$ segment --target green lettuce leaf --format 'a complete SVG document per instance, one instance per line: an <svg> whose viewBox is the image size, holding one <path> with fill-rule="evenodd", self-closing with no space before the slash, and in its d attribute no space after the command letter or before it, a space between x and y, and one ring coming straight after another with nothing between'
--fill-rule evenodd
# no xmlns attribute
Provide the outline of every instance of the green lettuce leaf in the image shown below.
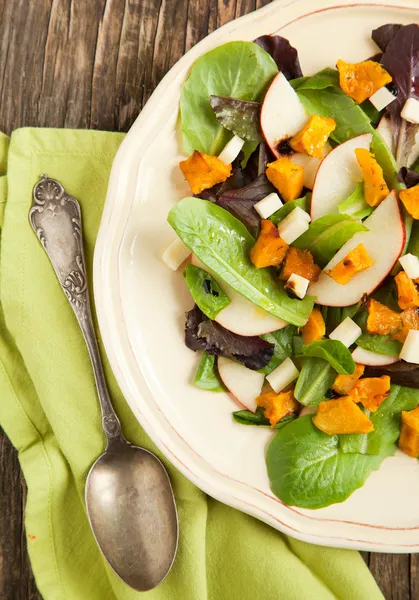
<svg viewBox="0 0 419 600"><path fill-rule="evenodd" d="M219 376L216 361L216 355L211 355L205 351L202 356L195 379L195 385L200 388L208 391L219 392L227 391Z"/></svg>
<svg viewBox="0 0 419 600"><path fill-rule="evenodd" d="M302 368L299 375L294 392L295 398L302 404L306 406L316 406L325 399L325 395L333 383L336 377L336 372L326 360L319 358L305 357Z"/></svg>
<svg viewBox="0 0 419 600"><path fill-rule="evenodd" d="M373 208L366 203L364 196L364 184L362 183L358 183L354 191L345 201L338 205L338 210L340 214L350 215L349 216L355 219L363 219L368 216L373 212Z"/></svg>
<svg viewBox="0 0 419 600"><path fill-rule="evenodd" d="M396 446L389 446L379 455L370 455L359 453L344 453L340 447L339 436L326 434L317 429L312 422L311 415L300 417L278 432L268 447L266 458L266 463L272 491L280 500L289 505L312 509L317 509L346 500L354 491L362 486L371 472L378 469L384 458L393 454Z"/></svg>
<svg viewBox="0 0 419 600"><path fill-rule="evenodd" d="M355 363L349 350L343 343L337 340L322 340L314 341L307 345L304 345L302 349L302 353L304 357L320 358L328 362L335 371L340 374L349 375L353 374L355 370Z"/></svg>
<svg viewBox="0 0 419 600"><path fill-rule="evenodd" d="M240 100L261 101L271 81L278 71L276 64L269 54L253 42L234 41L219 46L200 57L194 64L183 87L180 104L182 138L184 151L189 154L196 150L212 155L218 155L232 135L218 120L210 104L210 96L214 95L234 98Z"/></svg>
<svg viewBox="0 0 419 600"><path fill-rule="evenodd" d="M339 442L342 452L347 453L351 453L355 452L372 455L380 455L396 442L400 435L401 415L401 411L409 411L415 409L419 403L419 389L415 389L396 385L392 385L390 395L385 399L376 412L370 414L370 419L374 426L374 431L367 434L343 434L339 436Z"/></svg>
<svg viewBox="0 0 419 600"><path fill-rule="evenodd" d="M356 233L360 231L368 231L365 226L351 217L346 215L327 215L318 219L311 223L307 231L294 241L293 244L297 248L310 250L316 262L319 266L324 267L344 244Z"/></svg>
<svg viewBox="0 0 419 600"><path fill-rule="evenodd" d="M289 323L300 327L306 323L314 304L314 298L307 296L302 300L290 299L283 287L276 279L270 269L258 269L250 261L249 254L254 243L254 239L243 224L224 209L207 201L192 197L186 197L173 207L168 216L168 221L183 242L198 257L201 262L236 291L261 308Z"/></svg>
<svg viewBox="0 0 419 600"><path fill-rule="evenodd" d="M293 353L293 346L292 344L295 328L292 324L274 332L266 334L261 336L264 340L274 345L274 353L268 365L261 369L261 372L267 375L271 372L288 357L290 357Z"/></svg>
<svg viewBox="0 0 419 600"><path fill-rule="evenodd" d="M206 271L188 262L183 273L190 292L195 302L204 314L209 318L213 320L221 310L230 304L230 299L220 287L215 279Z"/></svg>
<svg viewBox="0 0 419 600"><path fill-rule="evenodd" d="M283 207L282 207L272 215L271 215L270 219L273 223L277 225L281 221L297 207L298 207L307 212L311 211L310 210L311 193L307 193L305 196L292 201L286 202Z"/></svg>

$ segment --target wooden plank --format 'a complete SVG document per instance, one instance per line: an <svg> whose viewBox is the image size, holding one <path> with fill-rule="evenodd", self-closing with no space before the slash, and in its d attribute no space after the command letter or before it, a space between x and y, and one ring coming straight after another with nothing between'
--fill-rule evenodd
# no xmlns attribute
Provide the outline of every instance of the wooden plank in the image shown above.
<svg viewBox="0 0 419 600"><path fill-rule="evenodd" d="M416 600L417 596L410 595L410 559L409 555L391 554L371 554L369 565L371 572L375 578L386 600Z"/></svg>

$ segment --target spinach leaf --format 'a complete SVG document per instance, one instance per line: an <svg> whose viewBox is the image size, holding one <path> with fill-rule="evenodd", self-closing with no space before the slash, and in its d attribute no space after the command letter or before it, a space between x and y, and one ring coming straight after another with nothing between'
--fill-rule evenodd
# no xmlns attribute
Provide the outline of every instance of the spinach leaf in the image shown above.
<svg viewBox="0 0 419 600"><path fill-rule="evenodd" d="M227 391L219 376L216 361L216 355L211 355L205 351L201 359L195 379L195 385L200 388L209 391L218 392Z"/></svg>
<svg viewBox="0 0 419 600"><path fill-rule="evenodd" d="M194 301L205 315L213 320L221 310L227 306L230 302L229 298L210 274L204 270L188 262L184 271L184 276L190 292Z"/></svg>
<svg viewBox="0 0 419 600"><path fill-rule="evenodd" d="M283 207L282 207L272 215L271 215L270 219L273 223L277 225L281 221L297 207L298 207L307 212L309 212L310 209L311 193L307 193L305 196L292 201L286 202Z"/></svg>
<svg viewBox="0 0 419 600"><path fill-rule="evenodd" d="M366 350L380 354L391 356L399 356L402 346L400 342L396 340L392 340L390 335L378 335L367 333L364 333L357 339L356 344Z"/></svg>
<svg viewBox="0 0 419 600"><path fill-rule="evenodd" d="M344 453L358 452L363 454L378 455L386 451L388 447L393 445L398 439L400 434L401 412L415 409L419 403L419 390L396 385L392 385L390 395L385 399L376 412L370 415L370 419L374 426L374 431L367 434L347 434L339 436L340 447Z"/></svg>
<svg viewBox="0 0 419 600"><path fill-rule="evenodd" d="M363 219L371 214L374 209L366 203L364 196L364 184L362 183L358 183L355 189L351 195L345 201L338 205L338 210L340 214L345 214L355 219Z"/></svg>
<svg viewBox="0 0 419 600"><path fill-rule="evenodd" d="M256 102L250 101L239 100L232 98L213 95L210 98L210 103L219 122L227 129L246 141L261 142L263 137L260 126L260 120L261 104Z"/></svg>
<svg viewBox="0 0 419 600"><path fill-rule="evenodd" d="M314 341L307 345L303 345L302 353L304 357L320 358L328 362L337 373L349 375L353 374L355 370L355 363L349 350L343 343L337 340L332 340L322 340Z"/></svg>
<svg viewBox="0 0 419 600"><path fill-rule="evenodd" d="M382 113L376 109L374 105L371 103L369 99L368 99L361 103L360 106L362 110L363 110L374 127L378 125Z"/></svg>
<svg viewBox="0 0 419 600"><path fill-rule="evenodd" d="M297 51L294 47L292 47L288 40L278 35L264 35L259 37L255 41L255 43L265 50L275 61L279 70L281 71L288 80L300 77L302 74Z"/></svg>
<svg viewBox="0 0 419 600"><path fill-rule="evenodd" d="M340 88L339 79L339 75L338 70L327 67L316 74L300 82L297 88L298 91L305 90L322 90L327 88L332 87Z"/></svg>
<svg viewBox="0 0 419 600"><path fill-rule="evenodd" d="M295 419L297 417L294 415L290 415L285 417L280 421L272 428L271 428L269 420L264 416L265 411L263 407L258 407L254 413L250 411L246 410L238 411L233 413L233 419L238 423L245 425L251 425L264 427L268 427L272 429L280 429Z"/></svg>
<svg viewBox="0 0 419 600"><path fill-rule="evenodd" d="M180 104L181 124L184 151L189 154L196 150L212 155L217 155L232 135L218 120L210 104L210 96L214 95L235 98L241 100L259 101L263 99L267 88L278 70L274 60L261 48L252 42L234 41L219 46L200 57L194 64L183 87Z"/></svg>
<svg viewBox="0 0 419 600"><path fill-rule="evenodd" d="M325 397L326 393L333 383L336 377L336 373L329 363L321 358L317 358L305 357L302 368L298 377L294 393L296 399L302 404L306 406L317 406Z"/></svg>
<svg viewBox="0 0 419 600"><path fill-rule="evenodd" d="M314 426L310 415L299 418L278 432L268 447L266 458L266 463L272 491L280 500L289 505L312 509L320 508L346 500L353 492L364 484L371 471L377 470L385 457L394 453L396 447L390 446L381 455L373 456L358 453L349 455L341 450L338 435L326 435Z"/></svg>
<svg viewBox="0 0 419 600"><path fill-rule="evenodd" d="M304 345L304 342L301 336L297 335L294 335L292 341L292 353L297 359L297 357L302 355L302 349Z"/></svg>
<svg viewBox="0 0 419 600"><path fill-rule="evenodd" d="M250 262L249 253L254 243L254 239L243 224L222 208L204 200L189 197L182 200L173 207L168 216L168 221L185 244L207 267L236 291L261 308L291 324L301 326L306 323L315 300L307 295L302 301L289 298L284 289L277 281L269 269L258 269Z"/></svg>
<svg viewBox="0 0 419 600"><path fill-rule="evenodd" d="M261 336L264 340L274 345L274 353L269 363L261 371L267 375L271 372L288 357L290 357L293 353L293 348L292 344L295 328L292 324L274 332L266 334Z"/></svg>
<svg viewBox="0 0 419 600"><path fill-rule="evenodd" d="M307 231L300 236L293 244L297 248L310 250L316 262L322 267L326 265L336 253L356 232L363 231L367 231L366 227L349 216L340 214L335 215L327 215L318 219L311 223Z"/></svg>

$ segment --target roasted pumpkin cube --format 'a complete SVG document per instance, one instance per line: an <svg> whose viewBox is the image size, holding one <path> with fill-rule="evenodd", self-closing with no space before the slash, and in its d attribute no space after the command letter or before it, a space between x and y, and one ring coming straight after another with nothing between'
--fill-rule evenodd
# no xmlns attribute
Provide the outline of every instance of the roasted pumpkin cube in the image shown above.
<svg viewBox="0 0 419 600"><path fill-rule="evenodd" d="M330 435L337 434L364 433L368 433L374 430L373 424L357 404L352 401L350 397L346 396L340 398L319 403L317 414L313 418L313 422L319 430Z"/></svg>
<svg viewBox="0 0 419 600"><path fill-rule="evenodd" d="M404 189L399 192L399 196L408 213L415 219L419 219L419 184L414 186L407 189Z"/></svg>
<svg viewBox="0 0 419 600"><path fill-rule="evenodd" d="M374 264L374 262L369 256L363 244L360 244L352 250L338 263L332 268L329 274L337 283L344 285L348 283L354 275L368 268Z"/></svg>
<svg viewBox="0 0 419 600"><path fill-rule="evenodd" d="M399 448L408 455L415 458L419 458L419 407L411 411L402 411L402 416L401 431L399 441Z"/></svg>
<svg viewBox="0 0 419 600"><path fill-rule="evenodd" d="M375 159L374 155L364 148L355 148L355 154L363 175L364 183L364 196L367 203L372 207L379 205L388 195L390 191L385 181L382 169Z"/></svg>
<svg viewBox="0 0 419 600"><path fill-rule="evenodd" d="M210 188L218 183L224 182L231 174L232 167L224 163L216 157L205 154L195 150L192 155L185 160L180 162L179 166L185 178L188 182L194 195L198 194L204 190Z"/></svg>
<svg viewBox="0 0 419 600"><path fill-rule="evenodd" d="M301 332L303 340L305 344L309 344L314 341L322 339L326 332L325 323L323 316L319 308L314 308L311 312L308 320L306 324L302 327Z"/></svg>
<svg viewBox="0 0 419 600"><path fill-rule="evenodd" d="M295 247L290 247L283 264L280 276L280 280L287 281L293 273L304 277L312 282L316 282L318 279L321 271L320 267L315 264L311 252L307 250L302 250Z"/></svg>
<svg viewBox="0 0 419 600"><path fill-rule="evenodd" d="M394 334L402 327L401 313L398 313L392 310L383 304L371 298L368 304L368 316L366 325L368 333L381 335Z"/></svg>
<svg viewBox="0 0 419 600"><path fill-rule="evenodd" d="M336 123L333 119L316 115L312 115L304 126L290 141L290 145L296 152L300 152L321 159L323 155L323 150L331 132L336 128Z"/></svg>
<svg viewBox="0 0 419 600"><path fill-rule="evenodd" d="M415 283L408 277L405 271L402 271L396 275L395 279L396 287L397 285L398 303L399 307L404 310L410 308L419 307L419 294L416 287Z"/></svg>
<svg viewBox="0 0 419 600"><path fill-rule="evenodd" d="M267 165L266 174L269 181L277 188L285 202L300 198L303 187L304 175L304 170L302 166L296 164L286 157L280 157L275 161Z"/></svg>
<svg viewBox="0 0 419 600"><path fill-rule="evenodd" d="M265 417L269 419L271 426L273 427L281 420L285 417L294 413L298 410L300 406L294 395L294 388L287 391L284 391L278 394L274 391L270 391L259 396L256 400L257 405L265 408Z"/></svg>
<svg viewBox="0 0 419 600"><path fill-rule="evenodd" d="M338 59L337 66L339 73L340 87L347 95L355 100L359 104L369 98L379 89L393 80L390 74L377 62L369 60L358 63L348 63Z"/></svg>
<svg viewBox="0 0 419 600"><path fill-rule="evenodd" d="M350 394L354 387L358 379L364 374L365 366L360 364L356 364L354 373L351 375L338 375L333 383L332 388L335 392L343 396Z"/></svg>
<svg viewBox="0 0 419 600"><path fill-rule="evenodd" d="M269 220L262 220L260 233L255 244L250 251L250 258L252 262L256 267L261 268L269 266L277 266L281 264L285 257L288 250L288 244L281 238L277 227Z"/></svg>
<svg viewBox="0 0 419 600"><path fill-rule="evenodd" d="M355 384L352 390L349 394L349 397L356 403L360 402L366 408L372 412L375 412L388 395L390 390L390 376L384 375L380 377L376 377L359 379Z"/></svg>
<svg viewBox="0 0 419 600"><path fill-rule="evenodd" d="M419 330L419 308L410 308L405 310L400 314L402 325L398 331L392 335L393 339L397 340L404 343L410 330Z"/></svg>

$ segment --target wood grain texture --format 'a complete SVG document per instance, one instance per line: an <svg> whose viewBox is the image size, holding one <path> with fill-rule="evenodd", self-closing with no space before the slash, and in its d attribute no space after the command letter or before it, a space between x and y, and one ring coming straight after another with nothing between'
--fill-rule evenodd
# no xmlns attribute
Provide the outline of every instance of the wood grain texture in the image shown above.
<svg viewBox="0 0 419 600"><path fill-rule="evenodd" d="M0 0L0 130L8 133L20 126L37 126L87 128L127 131L156 86L168 70L182 55L210 32L232 19L268 4L270 0L35 0ZM25 487L21 476L16 453L4 435L0 433L0 600L40 600L32 575L26 549L23 522ZM387 600L419 600L419 556L395 556L363 553L363 557L371 569Z"/></svg>

